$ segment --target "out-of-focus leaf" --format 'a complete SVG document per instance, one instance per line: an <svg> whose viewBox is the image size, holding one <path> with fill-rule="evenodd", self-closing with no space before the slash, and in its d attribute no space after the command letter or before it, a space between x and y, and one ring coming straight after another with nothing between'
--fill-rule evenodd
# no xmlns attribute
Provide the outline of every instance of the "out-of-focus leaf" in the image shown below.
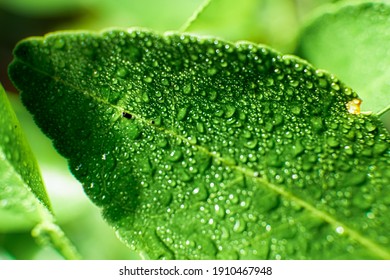
<svg viewBox="0 0 390 280"><path fill-rule="evenodd" d="M295 7L293 1L287 0L278 0L274 1L268 0L253 0L243 1L238 4L233 0L212 0L208 7L201 13L188 29L188 31L204 34L216 36L232 41L243 40L265 43L284 51L291 50L291 45L296 32L298 28L298 24L295 12Z"/></svg>
<svg viewBox="0 0 390 280"><path fill-rule="evenodd" d="M2 7L12 11L18 14L24 14L30 16L50 16L52 17L58 14L62 14L66 13L70 11L74 11L82 7L85 7L90 4L92 4L97 1L95 0L36 0L0 0L0 7Z"/></svg>
<svg viewBox="0 0 390 280"><path fill-rule="evenodd" d="M28 213L34 215L38 213L37 206L37 202L50 211L50 204L40 174L35 158L32 153L14 113L13 112L5 93L0 85L0 155L1 159L0 164L0 208L9 210L24 214Z"/></svg>
<svg viewBox="0 0 390 280"><path fill-rule="evenodd" d="M0 85L0 219L0 230L4 232L23 229L33 229L32 234L39 240L46 244L50 243L66 258L74 258L78 256L75 250L60 228L55 224L47 194L41 178L39 168L22 131L19 123L10 105L3 88Z"/></svg>
<svg viewBox="0 0 390 280"><path fill-rule="evenodd" d="M356 90L363 101L362 110L378 112L390 104L390 24L390 5L383 3L370 3L336 6L326 12L321 13L309 22L302 32L299 43L298 53L317 66L333 72Z"/></svg>
<svg viewBox="0 0 390 280"><path fill-rule="evenodd" d="M15 59L9 70L14 83L21 92L23 101L41 128L51 138L59 152L69 159L71 170L82 183L88 196L103 210L103 214L124 242L152 258L203 259L207 258L330 259L390 258L390 250L388 209L390 205L389 135L377 117L358 114L357 95L332 75L317 70L303 60L281 54L267 47L249 43L234 44L215 39L175 33L163 35L137 29L133 30L113 30L102 33L83 32L59 33L23 41L15 49Z"/></svg>
<svg viewBox="0 0 390 280"><path fill-rule="evenodd" d="M126 28L134 26L140 26L147 27L162 31L173 30L177 30L181 26L203 0L193 0L189 1L173 0L144 0L140 1L118 0L94 0L94 4L89 6L90 16L74 23L73 28L79 28L97 30L113 26Z"/></svg>

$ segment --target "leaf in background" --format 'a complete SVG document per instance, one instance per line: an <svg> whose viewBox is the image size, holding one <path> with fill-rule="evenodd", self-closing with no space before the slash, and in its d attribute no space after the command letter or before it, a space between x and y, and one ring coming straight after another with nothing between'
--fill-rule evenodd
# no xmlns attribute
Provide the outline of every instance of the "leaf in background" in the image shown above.
<svg viewBox="0 0 390 280"><path fill-rule="evenodd" d="M390 258L390 250L388 209L390 205L389 135L377 117L360 114L351 106L358 96L330 74L318 70L296 57L284 56L266 47L247 43L233 44L215 39L179 34L160 35L142 30L112 30L101 33L59 33L23 41L14 50L15 59L9 69L11 78L22 93L22 100L44 132L48 134L61 154L69 159L70 169L83 184L86 194L103 210L103 214L124 242L142 252L149 258L208 259L250 258L263 259L331 259Z"/></svg>
<svg viewBox="0 0 390 280"><path fill-rule="evenodd" d="M0 143L1 167L2 171L0 173L3 177L1 189L2 195L1 205L8 205L12 206L22 205L21 200L16 193L22 193L26 196L30 193L45 207L50 211L50 204L40 174L37 164L20 127L19 123L10 105L3 88L0 85L0 111ZM16 203L11 202L7 199L16 199ZM9 180L12 184L4 183ZM33 208L33 206L29 206L26 208ZM20 182L19 186L15 182ZM6 199L4 198L10 196Z"/></svg>
<svg viewBox="0 0 390 280"><path fill-rule="evenodd" d="M308 23L301 33L299 44L298 53L319 67L330 70L355 89L363 100L362 109L366 111L378 112L390 104L390 54L389 50L390 46L390 5L383 3L362 3L357 5L350 5L337 6L332 10L321 14Z"/></svg>
<svg viewBox="0 0 390 280"><path fill-rule="evenodd" d="M291 45L295 34L298 29L297 20L295 13L295 2L288 0L253 0L243 1L237 6L237 1L231 0L212 0L208 6L191 25L186 31L195 32L199 34L211 35L227 39L232 41L241 40L248 40L254 42L266 43L284 51L291 50Z"/></svg>
<svg viewBox="0 0 390 280"><path fill-rule="evenodd" d="M25 14L31 16L50 16L52 17L56 15L63 14L73 11L86 6L96 1L94 0L58 0L54 1L50 0L1 0L0 6L17 14Z"/></svg>
<svg viewBox="0 0 390 280"><path fill-rule="evenodd" d="M120 27L141 26L152 28L160 31L175 30L181 26L203 0L193 0L189 1L173 0L145 0L141 1L121 0L111 1L113 0L90 0L91 4L88 4L89 16L74 23L72 28L98 30L112 26ZM69 29L69 24L64 28Z"/></svg>
<svg viewBox="0 0 390 280"><path fill-rule="evenodd" d="M78 257L73 247L60 228L55 224L47 194L34 156L32 153L19 124L6 96L4 89L0 85L0 196L0 230L4 232L29 228L33 228L32 234L39 241L45 244L51 243L65 258L74 258Z"/></svg>
<svg viewBox="0 0 390 280"><path fill-rule="evenodd" d="M271 46L281 51L288 53L294 51L296 38L301 22L301 18L305 17L311 11L319 6L323 5L332 0L302 1L280 0L249 0L240 2L237 6L237 1L231 0L211 0L209 5L200 14L185 31L195 32L199 34L211 35L223 38L231 41L244 40L266 44Z"/></svg>

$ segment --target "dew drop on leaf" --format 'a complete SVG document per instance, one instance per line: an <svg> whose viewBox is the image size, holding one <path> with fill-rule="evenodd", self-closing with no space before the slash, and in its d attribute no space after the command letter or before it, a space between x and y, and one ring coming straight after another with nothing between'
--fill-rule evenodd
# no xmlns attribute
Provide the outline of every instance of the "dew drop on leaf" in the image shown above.
<svg viewBox="0 0 390 280"><path fill-rule="evenodd" d="M207 190L206 187L202 186L197 186L192 192L193 198L197 201L203 201L207 200L208 196L209 195Z"/></svg>
<svg viewBox="0 0 390 280"><path fill-rule="evenodd" d="M56 39L53 46L57 49L61 49L65 46L65 42L64 39L58 38L60 39Z"/></svg>
<svg viewBox="0 0 390 280"><path fill-rule="evenodd" d="M116 76L120 78L122 78L126 77L127 73L127 72L126 68L119 68L116 73Z"/></svg>
<svg viewBox="0 0 390 280"><path fill-rule="evenodd" d="M82 182L86 193L102 210L104 216L117 230L121 239L153 259L214 259L260 258L283 259L333 259L346 256L346 247L354 258L386 259L390 256L388 243L382 243L389 229L386 211L390 204L386 190L390 174L388 167L389 136L376 116L359 114L358 98L331 74L319 70L297 57L285 56L267 47L248 43L235 44L183 34L171 33L163 35L139 29L105 31L101 33L63 34L48 35L46 44L39 38L24 40L15 49L16 60L10 66L10 76L21 93L22 99L38 123L53 141L59 152L68 158L75 176ZM0 136L0 144L8 145L13 141ZM59 39L64 40L65 47L54 41Z"/></svg>
<svg viewBox="0 0 390 280"><path fill-rule="evenodd" d="M185 119L187 115L188 111L188 108L187 107L184 107L180 108L177 114L177 120L181 121Z"/></svg>
<svg viewBox="0 0 390 280"><path fill-rule="evenodd" d="M169 155L169 160L172 162L176 162L180 160L181 158L182 160L183 155L182 151L178 149L174 149L176 150L171 151Z"/></svg>
<svg viewBox="0 0 390 280"><path fill-rule="evenodd" d="M234 232L238 233L242 233L246 228L246 222L240 219L236 219L234 223L233 230Z"/></svg>

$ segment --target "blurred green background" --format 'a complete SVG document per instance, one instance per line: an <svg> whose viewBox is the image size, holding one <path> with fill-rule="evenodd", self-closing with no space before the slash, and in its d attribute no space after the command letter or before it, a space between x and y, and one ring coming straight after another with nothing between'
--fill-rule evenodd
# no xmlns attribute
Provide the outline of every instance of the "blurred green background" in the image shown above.
<svg viewBox="0 0 390 280"><path fill-rule="evenodd" d="M60 225L85 259L127 259L138 258L137 254L131 252L116 238L113 230L107 226L100 216L99 211L85 196L80 185L69 172L66 161L58 155L52 147L50 142L35 125L31 117L20 103L15 89L7 77L7 68L12 59L12 50L18 41L29 36L39 36L52 31L75 29L99 30L112 27L130 27L137 26L151 28L158 31L179 30L204 0L0 0L0 80L7 92L39 163L44 180L56 215ZM323 0L213 0L187 31L193 33L217 36L230 41L244 40L266 44L284 53L293 53L296 45L296 40L300 28L307 18L319 7L337 1ZM49 247L39 246L31 236L31 226L22 223L16 224L3 218L0 222L0 259L61 259L57 252Z"/></svg>

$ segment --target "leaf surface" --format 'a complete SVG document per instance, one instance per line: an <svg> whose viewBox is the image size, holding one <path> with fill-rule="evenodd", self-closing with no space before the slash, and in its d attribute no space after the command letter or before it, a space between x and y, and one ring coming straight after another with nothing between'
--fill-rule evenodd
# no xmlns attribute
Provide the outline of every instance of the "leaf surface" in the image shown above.
<svg viewBox="0 0 390 280"><path fill-rule="evenodd" d="M388 66L390 62L390 21L390 5L383 3L363 3L356 5L348 5L338 6L314 18L302 31L299 42L298 53L319 67L330 70L355 89L363 99L362 110L378 112L390 104L390 70Z"/></svg>
<svg viewBox="0 0 390 280"><path fill-rule="evenodd" d="M389 135L376 116L358 114L353 105L357 94L330 74L315 69L303 60L290 56L284 56L264 46L244 42L235 44L215 39L173 33L160 35L150 31L136 30L111 30L100 33L77 32L52 34L42 38L34 38L21 42L15 49L15 60L10 66L10 76L21 93L23 101L43 131L47 133L60 153L69 159L70 169L82 183L85 191L94 203L101 207L104 216L125 243L150 258L205 259L329 259L390 258L389 224Z"/></svg>
<svg viewBox="0 0 390 280"><path fill-rule="evenodd" d="M14 112L11 107L4 90L0 84L0 197L0 231L4 232L20 230L32 229L32 234L38 241L45 245L50 244L56 248L63 257L72 259L79 258L78 254L59 226L55 222L48 197L37 164Z"/></svg>
<svg viewBox="0 0 390 280"><path fill-rule="evenodd" d="M22 227L29 222L33 224L39 220L39 212L38 208L42 206L50 211L50 204L40 174L37 164L14 113L10 105L4 90L0 84L0 159L0 178L0 204L2 220L1 226L2 230L7 230Z"/></svg>

